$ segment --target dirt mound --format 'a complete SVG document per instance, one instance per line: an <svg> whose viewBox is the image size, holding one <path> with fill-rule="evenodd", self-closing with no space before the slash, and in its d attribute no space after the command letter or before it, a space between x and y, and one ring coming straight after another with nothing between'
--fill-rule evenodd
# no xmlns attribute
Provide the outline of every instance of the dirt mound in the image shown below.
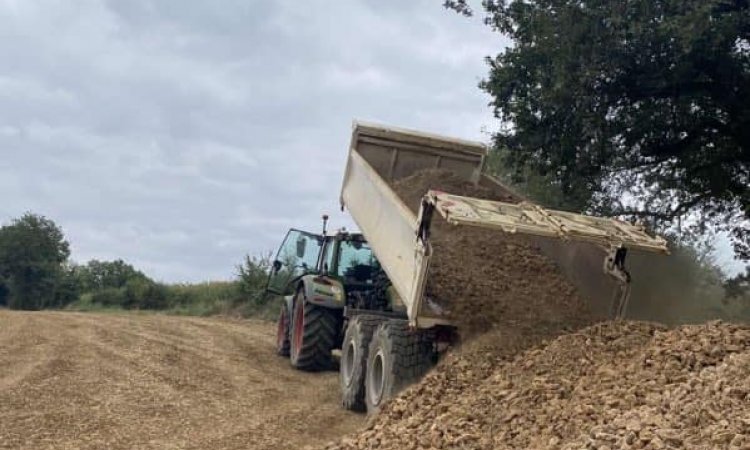
<svg viewBox="0 0 750 450"><path fill-rule="evenodd" d="M274 357L275 327L267 322L171 317L152 315L112 315L37 312L30 313L0 311L0 449L297 449L306 444L323 443L354 431L363 423L363 417L340 408L338 374L333 372L311 374L292 370L287 359Z"/></svg>
<svg viewBox="0 0 750 450"><path fill-rule="evenodd" d="M450 225L436 214L433 223L431 242L434 250L426 290L427 297L448 311L450 316L459 326L463 335L482 333L496 326L508 329L525 328L549 330L544 335L553 336L564 330L578 327L592 323L593 319L585 303L578 295L575 288L562 276L551 261L542 255L536 247L520 237L507 235L496 231ZM395 182L393 188L409 207L416 212L423 196L430 188L454 194L494 200L514 201L509 193L468 183L450 172L442 170L428 170Z"/></svg>
<svg viewBox="0 0 750 450"><path fill-rule="evenodd" d="M748 448L750 444L750 329L718 322L669 330L650 324L631 322L597 324L578 332L561 336L546 345L522 354L512 361L493 365L481 347L467 348L465 354L450 356L443 366L387 405L366 431L328 446L330 450L375 448L390 449L520 449L581 449ZM482 337L503 339L502 330Z"/></svg>

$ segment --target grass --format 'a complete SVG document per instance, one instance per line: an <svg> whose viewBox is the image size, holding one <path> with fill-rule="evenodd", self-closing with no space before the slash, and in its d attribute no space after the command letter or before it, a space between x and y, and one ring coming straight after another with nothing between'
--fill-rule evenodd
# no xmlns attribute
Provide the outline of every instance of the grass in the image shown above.
<svg viewBox="0 0 750 450"><path fill-rule="evenodd" d="M236 282L206 282L197 284L179 284L166 286L167 291L168 305L166 311L172 314L197 316L226 315L230 313L234 306L243 302Z"/></svg>
<svg viewBox="0 0 750 450"><path fill-rule="evenodd" d="M104 304L94 301L95 296L89 293L83 295L76 301L69 305L64 309L73 311L106 313L139 312L159 313L171 315L204 317L213 316L250 317L267 320L276 320L281 302L280 298L274 296L265 298L260 291L251 298L246 298L242 294L237 281L221 281L192 284L183 284L163 285L163 291L166 296L166 307L159 309L127 309L117 304Z"/></svg>

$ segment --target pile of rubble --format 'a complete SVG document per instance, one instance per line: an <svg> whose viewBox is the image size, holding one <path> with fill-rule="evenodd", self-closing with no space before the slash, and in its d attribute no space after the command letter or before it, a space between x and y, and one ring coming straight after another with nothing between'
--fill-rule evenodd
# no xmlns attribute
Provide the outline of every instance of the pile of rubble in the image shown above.
<svg viewBox="0 0 750 450"><path fill-rule="evenodd" d="M669 330L657 325L637 322L606 322L561 336L537 348L521 353L511 360L495 354L486 343L504 339L503 329L494 330L471 342L461 352L448 356L434 372L387 405L365 431L328 446L329 450L382 448L391 449L677 449L750 448L750 328L718 322Z"/></svg>

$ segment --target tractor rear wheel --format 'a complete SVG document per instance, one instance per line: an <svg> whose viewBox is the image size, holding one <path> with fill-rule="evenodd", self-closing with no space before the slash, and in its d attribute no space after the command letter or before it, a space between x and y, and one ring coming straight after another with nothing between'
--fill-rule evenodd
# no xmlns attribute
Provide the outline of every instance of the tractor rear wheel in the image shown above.
<svg viewBox="0 0 750 450"><path fill-rule="evenodd" d="M352 318L348 324L341 348L340 373L340 383L342 394L342 403L345 409L357 411L366 411L365 396L365 377L368 351L373 332L384 319L376 316L359 315Z"/></svg>
<svg viewBox="0 0 750 450"><path fill-rule="evenodd" d="M435 353L432 335L427 332L409 329L407 322L400 320L389 320L379 325L374 331L368 351L365 382L365 400L368 413L373 414L389 399L393 397L406 387L420 379L434 365Z"/></svg>
<svg viewBox="0 0 750 450"><path fill-rule="evenodd" d="M290 321L289 312L286 304L282 304L281 307L279 317L277 323L277 328L276 351L278 355L288 357L290 354Z"/></svg>
<svg viewBox="0 0 750 450"><path fill-rule="evenodd" d="M296 295L292 320L292 327L290 353L290 358L292 366L300 370L313 371L324 370L330 368L332 360L332 352L338 333L338 320L331 310L309 303L305 298L304 294L301 289Z"/></svg>

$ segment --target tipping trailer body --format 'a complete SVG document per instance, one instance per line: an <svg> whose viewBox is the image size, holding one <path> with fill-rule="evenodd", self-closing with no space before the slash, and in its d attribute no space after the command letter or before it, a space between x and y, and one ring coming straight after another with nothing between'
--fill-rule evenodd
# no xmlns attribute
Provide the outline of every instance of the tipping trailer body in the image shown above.
<svg viewBox="0 0 750 450"><path fill-rule="evenodd" d="M475 226L528 235L539 244L542 251L561 266L565 274L585 297L592 298L616 292L617 285L602 274L602 257L614 264L616 250L626 248L658 253L668 253L665 241L659 237L651 237L640 228L621 221L545 209L530 203L494 178L482 173L488 147L480 143L398 128L355 121L340 198L342 208L346 207L367 240L407 310L411 326L426 328L441 324L450 325L449 320L423 306L423 296L432 250L429 240L429 226L433 213L437 212L451 224L459 226ZM390 183L429 168L449 170L467 181L504 192L517 203L507 203L463 197L435 191L426 192L419 214L414 214L391 188ZM592 278L592 272L602 276Z"/></svg>
<svg viewBox="0 0 750 450"><path fill-rule="evenodd" d="M424 288L431 249L429 243L417 239L418 217L409 209L392 189L389 183L429 168L449 170L469 181L478 182L482 179L482 169L487 152L485 144L398 128L355 121L340 199L342 208L346 207L368 242L395 290L406 307L408 317L413 324L426 328L439 324L450 324L446 318L425 315L421 310L421 298Z"/></svg>

